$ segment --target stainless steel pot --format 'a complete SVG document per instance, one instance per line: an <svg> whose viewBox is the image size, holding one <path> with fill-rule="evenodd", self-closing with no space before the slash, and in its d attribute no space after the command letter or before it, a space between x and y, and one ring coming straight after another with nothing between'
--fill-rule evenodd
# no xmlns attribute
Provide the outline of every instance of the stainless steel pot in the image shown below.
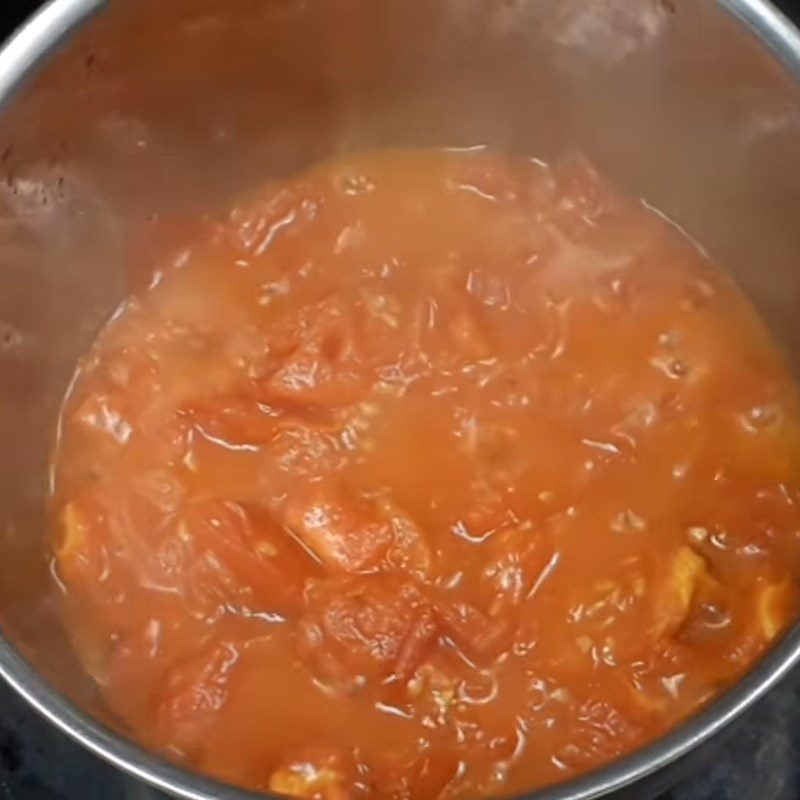
<svg viewBox="0 0 800 800"><path fill-rule="evenodd" d="M154 217L223 210L236 194L268 176L285 174L336 149L393 144L488 144L547 157L578 149L589 153L612 178L674 218L726 265L762 311L795 365L800 361L800 34L765 0L227 0L53 0L0 51L0 439L4 450L0 478L0 674L52 722L106 760L181 798L243 800L249 795L177 768L138 748L105 710L64 640L41 543L46 524L47 464L58 408L75 359L125 291L123 267L131 240L143 240ZM583 800L607 796L644 798L667 786L800 661L800 627L796 627L747 677L711 707L650 747L586 777L536 794L537 800Z"/></svg>

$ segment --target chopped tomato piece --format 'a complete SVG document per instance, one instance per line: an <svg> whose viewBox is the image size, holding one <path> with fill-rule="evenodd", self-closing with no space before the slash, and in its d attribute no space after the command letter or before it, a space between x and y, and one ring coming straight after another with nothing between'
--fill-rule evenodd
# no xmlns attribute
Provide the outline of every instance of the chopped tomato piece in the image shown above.
<svg viewBox="0 0 800 800"><path fill-rule="evenodd" d="M315 583L309 593L308 610L303 619L300 652L313 663L324 681L335 680L339 683L346 677L365 680L371 677L391 675L397 671L407 675L433 635L432 619L426 612L427 601L412 584L386 575L363 578L329 579Z"/></svg>
<svg viewBox="0 0 800 800"><path fill-rule="evenodd" d="M402 641L394 668L394 674L401 682L409 678L436 637L438 630L433 611L429 607L425 606L420 608L415 618Z"/></svg>
<svg viewBox="0 0 800 800"><path fill-rule="evenodd" d="M226 444L235 446L264 444L269 441L276 431L276 420L280 415L280 411L253 398L242 395L234 395L195 401L185 405L182 410L193 424L200 429L203 434Z"/></svg>
<svg viewBox="0 0 800 800"><path fill-rule="evenodd" d="M264 510L244 507L229 501L210 500L195 502L187 508L178 524L178 537L190 546L191 562L188 567L193 594L203 603L244 605L254 612L292 613L300 606L305 578L314 573L314 564L280 528Z"/></svg>
<svg viewBox="0 0 800 800"><path fill-rule="evenodd" d="M183 415L172 401L166 398L160 398L147 404L136 419L137 428L148 441L153 450L157 454L159 463L166 464L180 463L185 459L189 445L191 428L189 420Z"/></svg>
<svg viewBox="0 0 800 800"><path fill-rule="evenodd" d="M428 577L433 565L433 555L424 534L412 519L394 505L384 503L381 510L388 519L391 529L392 540L386 556L386 563L390 568L404 571L420 579Z"/></svg>
<svg viewBox="0 0 800 800"><path fill-rule="evenodd" d="M268 474L268 478L277 479L276 470L284 480L289 476L296 479L318 480L333 473L345 463L346 458L338 432L326 426L305 424L301 421L283 421L278 424L269 442L268 451L271 457Z"/></svg>
<svg viewBox="0 0 800 800"><path fill-rule="evenodd" d="M433 557L422 533L412 520L392 503L382 502L377 504L349 493L334 484L328 487L313 485L308 489L289 496L284 509L285 524L321 562L330 568L353 573L367 573L382 568L407 572L418 577L426 577L431 567Z"/></svg>
<svg viewBox="0 0 800 800"><path fill-rule="evenodd" d="M630 719L611 703L597 698L593 698L584 702L576 709L573 721L570 726L569 741L557 755L558 760L572 769L587 769L622 753L641 737L643 730L639 724Z"/></svg>
<svg viewBox="0 0 800 800"><path fill-rule="evenodd" d="M216 713L226 704L231 676L240 657L239 650L232 642L221 643L175 667L168 676L157 705L157 721L160 733L168 741L175 742L183 749L193 749L201 746L203 733L213 723Z"/></svg>
<svg viewBox="0 0 800 800"><path fill-rule="evenodd" d="M133 426L118 407L119 401L110 395L97 393L84 399L73 412L73 420L86 428L105 435L118 445L123 445L127 443L133 431Z"/></svg>
<svg viewBox="0 0 800 800"><path fill-rule="evenodd" d="M343 491L319 486L315 486L288 499L285 511L285 523L292 531L314 554L326 566L347 572L368 572L377 569L392 540L392 531L388 522L378 517L366 501Z"/></svg>
<svg viewBox="0 0 800 800"><path fill-rule="evenodd" d="M370 388L360 364L360 355L351 318L339 302L333 300L320 304L315 315L309 318L305 315L301 318L301 326L296 335L296 342L264 384L270 396L302 403L345 406L363 397Z"/></svg>
<svg viewBox="0 0 800 800"><path fill-rule="evenodd" d="M437 619L441 625L443 630L464 653L470 660L481 661L495 658L509 648L513 635L513 629L507 619L493 619L488 617L469 603L440 601L434 604Z"/></svg>

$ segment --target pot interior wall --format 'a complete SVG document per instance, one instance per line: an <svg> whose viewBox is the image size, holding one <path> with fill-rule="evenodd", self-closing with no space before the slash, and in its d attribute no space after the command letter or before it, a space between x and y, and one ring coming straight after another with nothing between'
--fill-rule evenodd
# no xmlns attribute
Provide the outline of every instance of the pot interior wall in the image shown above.
<svg viewBox="0 0 800 800"><path fill-rule="evenodd" d="M4 632L67 696L98 714L100 707L72 657L58 623L56 597L41 544L47 525L48 462L59 405L77 357L126 292L130 272L142 272L132 253L158 220L222 212L239 193L340 150L388 145L489 145L547 159L584 151L614 180L674 218L728 268L762 311L792 360L800 357L800 105L794 81L761 45L713 3L693 0L247 0L116 0L63 48L5 107L0 121L0 442L0 620Z"/></svg>

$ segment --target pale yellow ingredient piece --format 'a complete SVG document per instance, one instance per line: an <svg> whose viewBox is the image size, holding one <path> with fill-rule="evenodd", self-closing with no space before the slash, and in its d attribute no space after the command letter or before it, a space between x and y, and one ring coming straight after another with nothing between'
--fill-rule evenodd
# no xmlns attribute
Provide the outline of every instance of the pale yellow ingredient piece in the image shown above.
<svg viewBox="0 0 800 800"><path fill-rule="evenodd" d="M785 624L790 592L788 583L766 585L760 590L757 599L757 613L761 631L767 641L773 640L781 631Z"/></svg>
<svg viewBox="0 0 800 800"><path fill-rule="evenodd" d="M276 770L270 778L269 790L274 793L291 797L310 798L317 800L347 800L350 796L343 784L343 776L334 769L324 767L318 768L309 763L299 763Z"/></svg>
<svg viewBox="0 0 800 800"><path fill-rule="evenodd" d="M685 621L690 610L693 597L700 581L709 578L705 559L688 546L682 546L673 558L665 580L659 587L654 599L654 618L653 633L658 637L675 633Z"/></svg>
<svg viewBox="0 0 800 800"><path fill-rule="evenodd" d="M70 559L82 550L86 539L86 524L72 502L64 507L61 516L61 524L62 536L56 550L57 557L61 561Z"/></svg>

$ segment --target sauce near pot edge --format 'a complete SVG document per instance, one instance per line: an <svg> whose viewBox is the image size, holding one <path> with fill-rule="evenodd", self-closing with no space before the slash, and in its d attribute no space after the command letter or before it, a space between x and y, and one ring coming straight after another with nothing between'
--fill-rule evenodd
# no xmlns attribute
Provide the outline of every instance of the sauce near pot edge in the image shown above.
<svg viewBox="0 0 800 800"><path fill-rule="evenodd" d="M224 221L193 225L196 237L152 274L148 287L127 300L80 363L64 408L55 464L53 558L75 647L110 707L142 743L209 774L251 789L318 798L445 798L517 793L559 781L607 763L660 735L736 681L796 614L800 547L798 391L758 316L727 276L678 231L645 206L621 196L580 157L554 165L485 151L379 151L339 158L247 197Z"/></svg>

